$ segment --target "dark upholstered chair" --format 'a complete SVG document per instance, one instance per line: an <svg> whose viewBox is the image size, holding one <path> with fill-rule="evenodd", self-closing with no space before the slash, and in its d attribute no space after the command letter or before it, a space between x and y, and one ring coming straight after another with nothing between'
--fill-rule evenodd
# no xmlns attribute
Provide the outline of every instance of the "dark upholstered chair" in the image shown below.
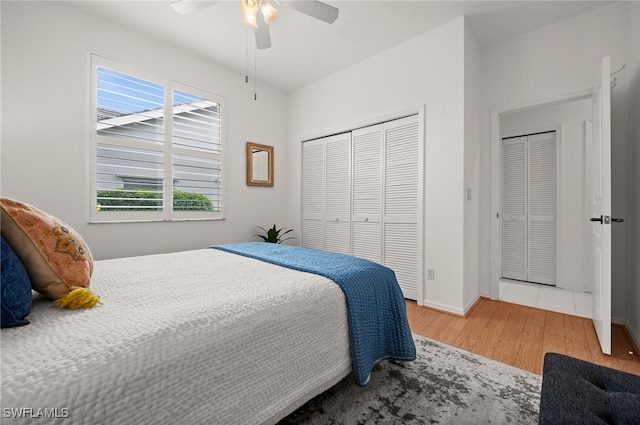
<svg viewBox="0 0 640 425"><path fill-rule="evenodd" d="M556 353L546 353L544 361L539 420L539 425L603 425L607 424L626 425L640 425L640 376L605 367Z"/></svg>

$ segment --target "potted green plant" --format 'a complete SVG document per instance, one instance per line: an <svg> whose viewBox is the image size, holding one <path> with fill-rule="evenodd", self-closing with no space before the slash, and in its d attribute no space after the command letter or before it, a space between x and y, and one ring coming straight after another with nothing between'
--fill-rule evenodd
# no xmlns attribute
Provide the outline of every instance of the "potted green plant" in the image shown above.
<svg viewBox="0 0 640 425"><path fill-rule="evenodd" d="M256 226L260 229L266 234L264 235L259 234L253 235L262 238L265 242L269 243L273 243L280 244L285 241L291 239L296 239L292 237L283 238L283 236L294 230L290 229L283 228L277 229L275 223L272 228L266 229L260 226Z"/></svg>

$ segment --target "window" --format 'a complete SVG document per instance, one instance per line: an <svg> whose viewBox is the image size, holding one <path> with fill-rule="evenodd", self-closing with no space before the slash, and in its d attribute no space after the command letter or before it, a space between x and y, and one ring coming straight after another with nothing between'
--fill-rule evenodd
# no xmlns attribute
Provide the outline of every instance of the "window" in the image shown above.
<svg viewBox="0 0 640 425"><path fill-rule="evenodd" d="M223 98L167 79L129 68L92 54L91 61L91 194L90 221L166 220L222 218L223 209L222 164L223 139L222 134Z"/></svg>

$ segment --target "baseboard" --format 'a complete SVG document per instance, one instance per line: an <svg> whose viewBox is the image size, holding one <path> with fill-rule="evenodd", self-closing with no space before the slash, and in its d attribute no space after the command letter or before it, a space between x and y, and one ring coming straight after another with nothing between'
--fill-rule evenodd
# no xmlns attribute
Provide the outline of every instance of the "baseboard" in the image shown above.
<svg viewBox="0 0 640 425"><path fill-rule="evenodd" d="M613 317L612 315L611 320L612 324L614 324L622 326L626 326L626 319L618 317Z"/></svg>
<svg viewBox="0 0 640 425"><path fill-rule="evenodd" d="M478 295L463 309L456 308L443 304L427 301L423 301L422 307L430 308L431 309L461 317L465 317L471 312L478 302L482 297Z"/></svg>
<svg viewBox="0 0 640 425"><path fill-rule="evenodd" d="M464 311L458 308L455 308L447 305L429 301L425 300L423 302L423 307L430 308L442 312L454 315L461 317L464 317Z"/></svg>
<svg viewBox="0 0 640 425"><path fill-rule="evenodd" d="M464 311L464 316L466 317L474 308L477 304L479 300L481 297L482 296L478 295L473 299L465 306Z"/></svg>
<svg viewBox="0 0 640 425"><path fill-rule="evenodd" d="M580 285L571 285L569 284L560 286L556 284L555 287L559 289L562 289L575 292L582 292L586 293L591 291L586 291L584 287Z"/></svg>
<svg viewBox="0 0 640 425"><path fill-rule="evenodd" d="M629 328L625 325L621 325L631 344L632 344L633 350L636 355L640 355L640 350L638 342L638 338L635 338L635 337Z"/></svg>

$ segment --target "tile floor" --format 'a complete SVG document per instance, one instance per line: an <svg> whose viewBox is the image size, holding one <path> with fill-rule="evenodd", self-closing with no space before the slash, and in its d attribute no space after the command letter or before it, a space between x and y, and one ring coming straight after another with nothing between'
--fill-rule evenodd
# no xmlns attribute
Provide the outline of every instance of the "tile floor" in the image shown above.
<svg viewBox="0 0 640 425"><path fill-rule="evenodd" d="M579 292L567 290L545 285L513 281L504 281L500 280L500 295L499 299L502 301L544 309L587 318L592 318L592 299L590 293Z"/></svg>

